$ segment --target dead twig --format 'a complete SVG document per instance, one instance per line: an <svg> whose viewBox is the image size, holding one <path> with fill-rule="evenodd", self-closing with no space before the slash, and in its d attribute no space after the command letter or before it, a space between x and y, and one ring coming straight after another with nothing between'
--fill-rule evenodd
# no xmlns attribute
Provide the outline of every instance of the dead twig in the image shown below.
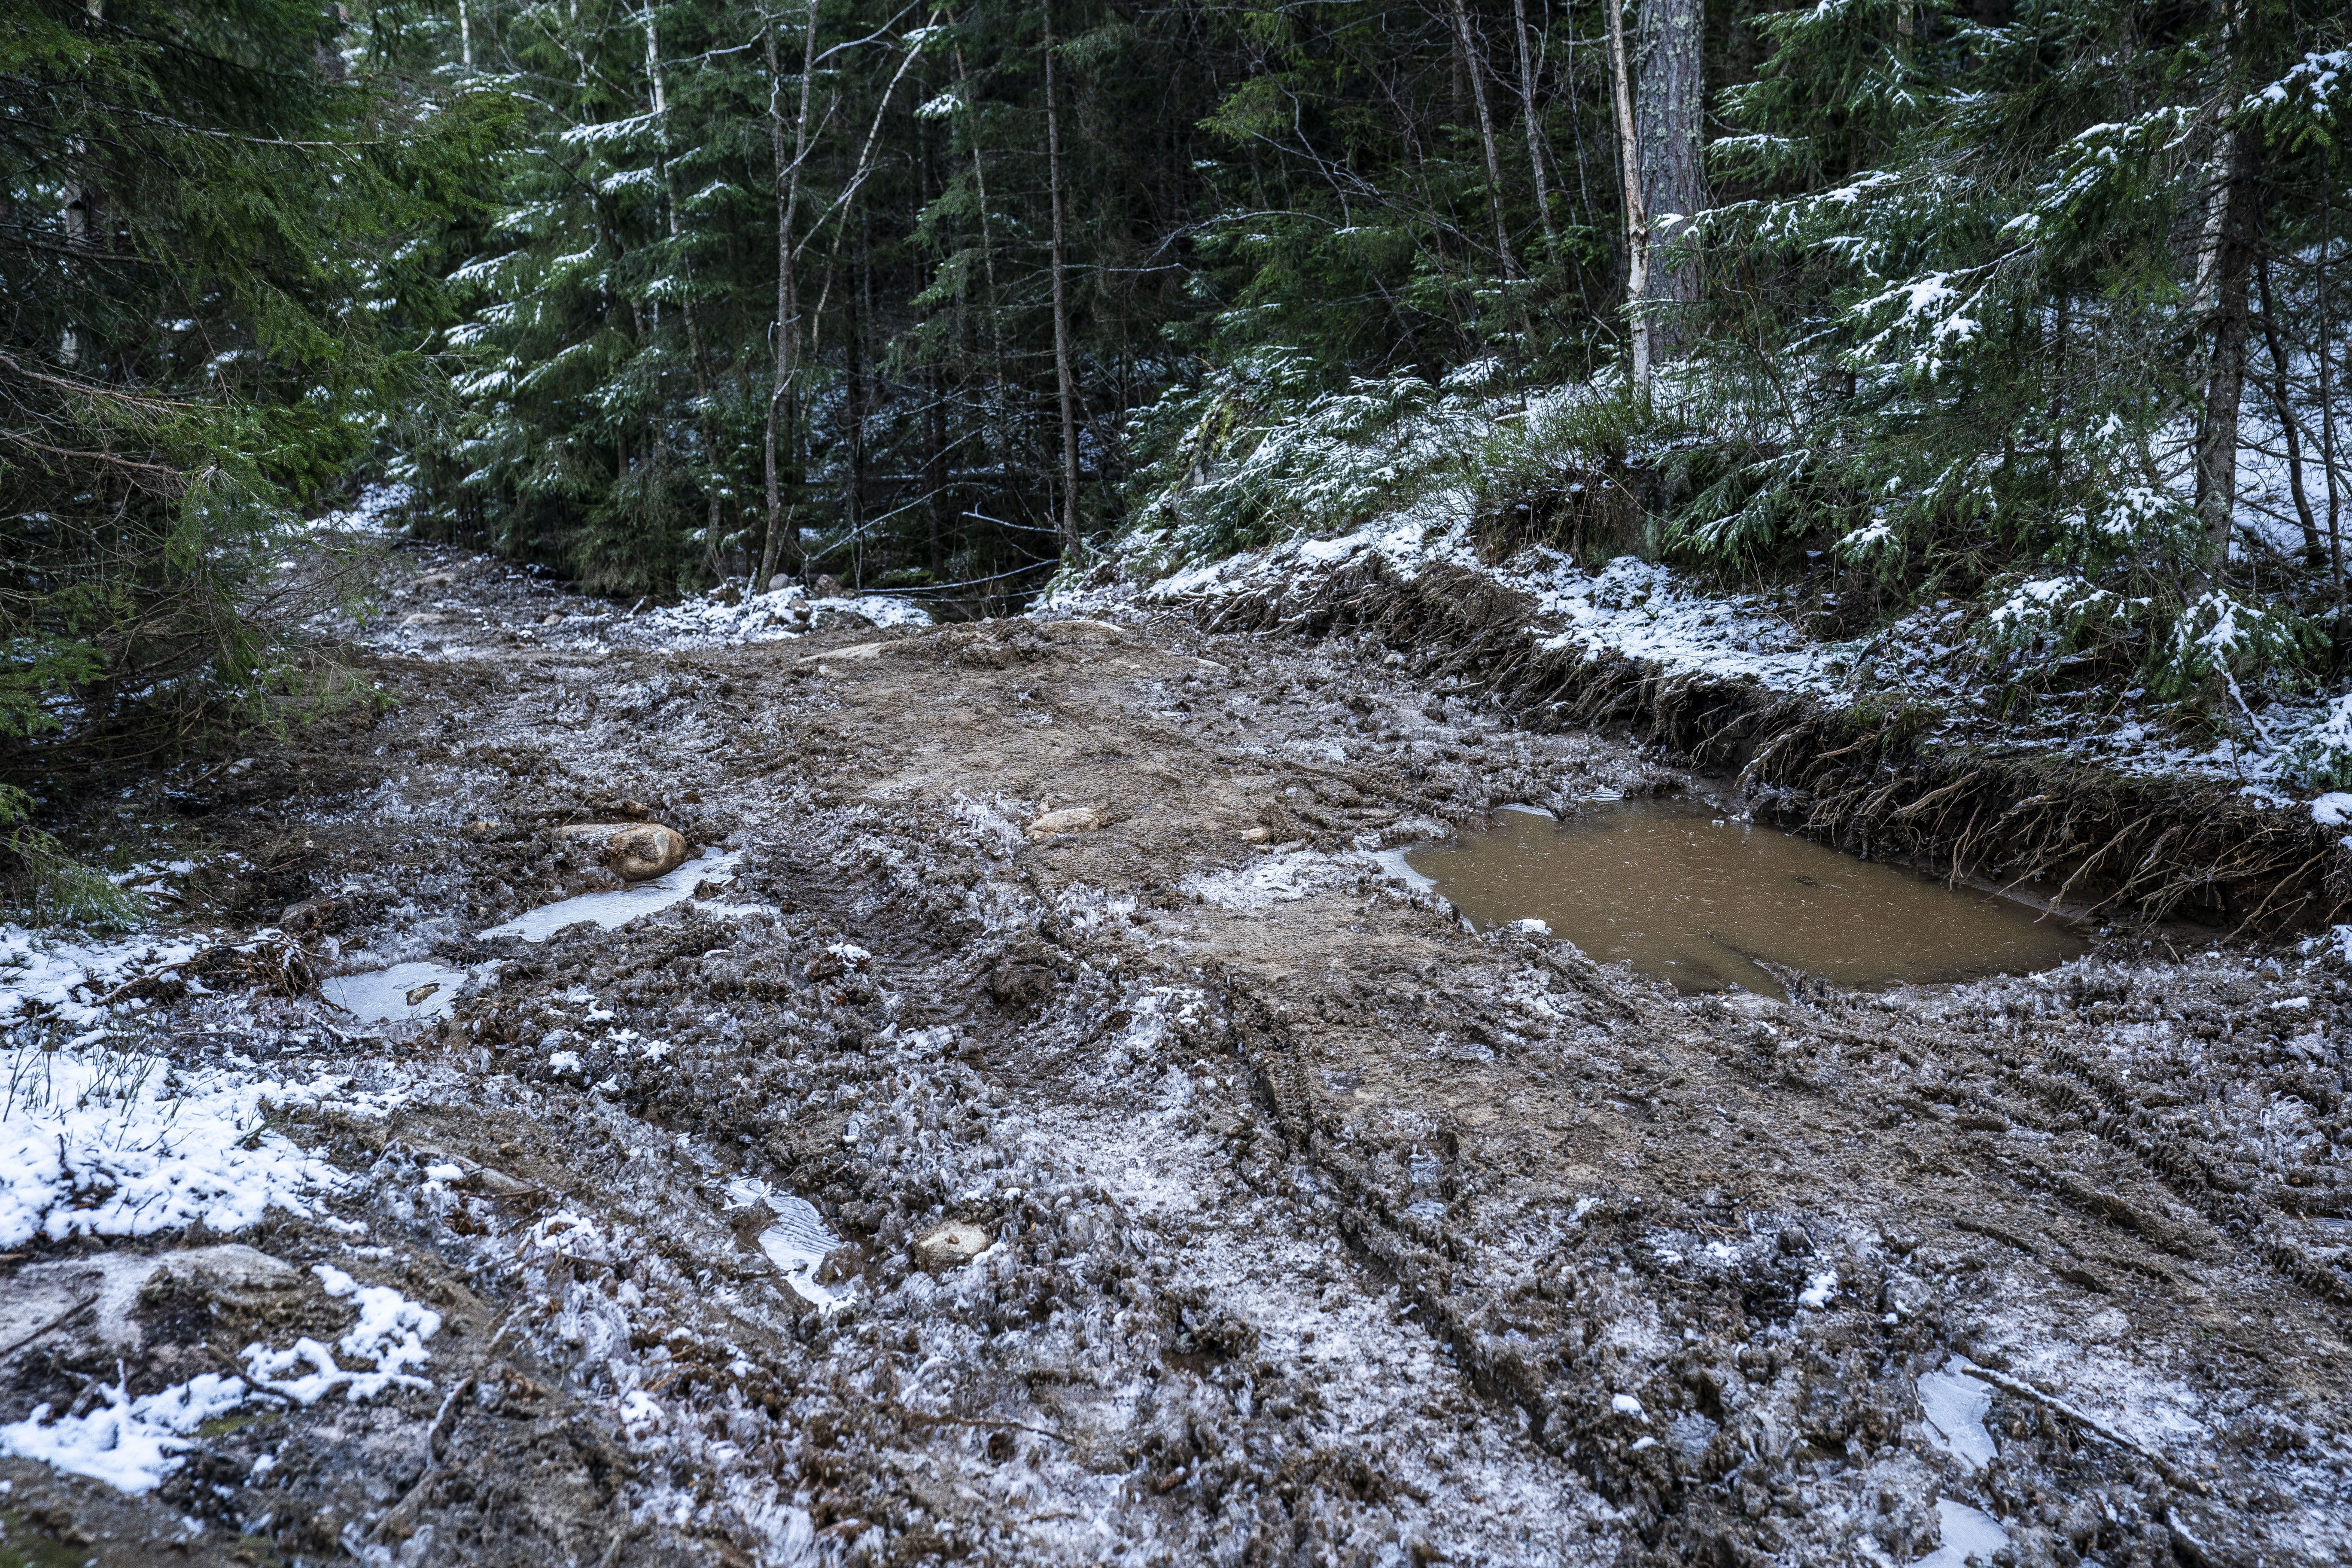
<svg viewBox="0 0 2352 1568"><path fill-rule="evenodd" d="M1962 1368L1966 1374L2010 1394L2034 1402L2072 1421L2087 1432L2147 1461L2171 1484L2202 1496L2209 1494L2202 1480L2179 1468L2166 1457L2063 1399L2021 1380L1970 1363Z"/></svg>

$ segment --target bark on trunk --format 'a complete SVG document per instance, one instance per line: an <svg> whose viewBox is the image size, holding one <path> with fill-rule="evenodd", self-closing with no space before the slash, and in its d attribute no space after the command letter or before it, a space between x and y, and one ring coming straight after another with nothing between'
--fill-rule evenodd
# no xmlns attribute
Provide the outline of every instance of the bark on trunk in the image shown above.
<svg viewBox="0 0 2352 1568"><path fill-rule="evenodd" d="M1543 140L1540 132L1536 93L1536 70L1530 47L1524 0L1514 0L1518 66L1522 96L1523 117L1536 196L1545 238L1547 256L1556 263L1558 259L1558 235L1550 204Z"/></svg>
<svg viewBox="0 0 2352 1568"><path fill-rule="evenodd" d="M2251 135L2235 132L2224 186L2212 199L2219 205L2208 268L2210 350L2195 458L2196 504L2206 542L2200 585L2215 581L2225 567L2234 513L2240 406L2243 389L2249 322L2249 286L2257 223L2254 151Z"/></svg>
<svg viewBox="0 0 2352 1568"><path fill-rule="evenodd" d="M2341 606L2345 597L2344 564L2340 527L2340 488L2337 477L2332 402L2332 365L2335 350L2332 331L2332 294L2333 234L2332 185L2322 182L2322 242L2318 287L2318 390L2320 400L2320 441L2326 488L2326 526L2335 603Z"/></svg>
<svg viewBox="0 0 2352 1568"><path fill-rule="evenodd" d="M1074 563L1081 558L1084 543L1078 499L1078 464L1076 394L1072 365L1066 279L1065 195L1055 87L1055 40L1049 3L1045 8L1045 94L1047 128L1051 222L1051 288L1063 458L1063 511L1061 525L1065 560Z"/></svg>
<svg viewBox="0 0 2352 1568"><path fill-rule="evenodd" d="M680 303L696 395L697 426L703 449L701 483L706 501L704 567L714 583L726 577L721 548L721 489L719 475L719 433L715 425L709 367L695 301L691 259L686 254L677 192L672 183L666 89L656 16L649 5L645 15L647 69L655 112L659 121L656 149L657 169L673 249L677 252L682 277Z"/></svg>
<svg viewBox="0 0 2352 1568"><path fill-rule="evenodd" d="M782 85L775 26L771 24L765 31L767 63L771 77L770 127L780 189L777 233L777 307L773 329L774 377L767 409L763 442L767 510L765 539L751 590L762 592L781 563L799 572L797 540L784 538L794 519L786 515L779 447L780 424L786 426L787 438L797 431L796 401L793 396L798 337L794 231L801 189L801 168L806 149L818 22L815 0L810 0L805 26L803 58L793 135L787 142L782 105Z"/></svg>
<svg viewBox="0 0 2352 1568"><path fill-rule="evenodd" d="M846 375L845 423L849 472L845 495L845 519L853 542L852 581L862 582L862 534L864 527L866 477L866 424L869 399L866 336L866 278L869 263L866 227L861 221L846 301L845 363Z"/></svg>
<svg viewBox="0 0 2352 1568"><path fill-rule="evenodd" d="M1697 277L1685 261L1688 224L1705 205L1702 150L1704 0L1641 0L1639 25L1641 47L1635 132L1639 146L1643 209L1652 228L1647 298L1661 307L1650 329L1653 358L1668 357L1687 334L1682 309L1697 299Z"/></svg>
<svg viewBox="0 0 2352 1568"><path fill-rule="evenodd" d="M2318 526L2305 489L2298 419L2293 406L2287 358L2279 331L2270 280L2270 268L2266 259L2257 264L2255 276L2262 310L2261 324L2273 371L2267 387L2281 427L2285 451L2291 492L2304 540L2304 560L2315 566L2324 559Z"/></svg>
<svg viewBox="0 0 2352 1568"><path fill-rule="evenodd" d="M1508 241L1502 207L1502 186L1496 134L1487 94L1483 58L1471 26L1465 0L1452 0L1452 9L1458 43L1467 73L1475 112L1478 122L1487 180L1487 193L1500 277L1509 280L1518 272Z"/></svg>
<svg viewBox="0 0 2352 1568"><path fill-rule="evenodd" d="M1620 0L1605 0L1613 111L1617 130L1622 194L1626 226L1626 312L1628 327L1631 386L1636 400L1648 400L1651 363L1650 326L1643 312L1649 288L1650 229L1643 200L1640 147L1635 126Z"/></svg>

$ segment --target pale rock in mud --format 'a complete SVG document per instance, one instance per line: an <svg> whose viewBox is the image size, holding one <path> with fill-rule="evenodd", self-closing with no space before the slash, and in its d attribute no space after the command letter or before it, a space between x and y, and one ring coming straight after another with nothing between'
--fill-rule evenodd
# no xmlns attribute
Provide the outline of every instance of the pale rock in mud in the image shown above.
<svg viewBox="0 0 2352 1568"><path fill-rule="evenodd" d="M604 867L628 883L660 878L684 862L688 850L685 838L673 828L652 823L574 825L555 829L555 837L584 851L598 856Z"/></svg>
<svg viewBox="0 0 2352 1568"><path fill-rule="evenodd" d="M1059 835L1094 832L1107 825L1108 816L1099 808L1087 806L1060 808L1043 813L1030 822L1024 831L1034 842Z"/></svg>
<svg viewBox="0 0 2352 1568"><path fill-rule="evenodd" d="M966 1264L986 1250L992 1238L978 1226L960 1222L940 1226L917 1238L911 1248L914 1258L920 1266L934 1272Z"/></svg>

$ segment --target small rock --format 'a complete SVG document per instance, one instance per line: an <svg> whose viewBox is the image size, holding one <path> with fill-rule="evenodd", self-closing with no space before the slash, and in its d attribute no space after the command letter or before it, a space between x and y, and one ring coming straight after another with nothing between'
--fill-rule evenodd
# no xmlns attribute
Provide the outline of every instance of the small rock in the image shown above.
<svg viewBox="0 0 2352 1568"><path fill-rule="evenodd" d="M340 900L323 898L289 904L280 912L277 922L280 929L290 934L300 936L313 934L322 931L341 908Z"/></svg>
<svg viewBox="0 0 2352 1568"><path fill-rule="evenodd" d="M676 830L655 823L573 825L554 829L556 836L574 842L596 854L605 868L628 882L656 879L684 863L688 854L687 841Z"/></svg>
<svg viewBox="0 0 2352 1568"><path fill-rule="evenodd" d="M537 1186L494 1167L480 1166L463 1177L457 1184L466 1189L495 1199L516 1197L538 1192Z"/></svg>
<svg viewBox="0 0 2352 1568"><path fill-rule="evenodd" d="M937 1227L917 1238L910 1248L914 1259L920 1267L934 1272L966 1264L987 1249L992 1239L984 1230L974 1225L955 1221Z"/></svg>
<svg viewBox="0 0 2352 1568"><path fill-rule="evenodd" d="M543 617L539 624L543 627L560 626L564 618L562 614L551 612Z"/></svg>
<svg viewBox="0 0 2352 1568"><path fill-rule="evenodd" d="M780 573L773 575L768 581L767 591L771 593L782 592L793 585L793 578L788 574Z"/></svg>
<svg viewBox="0 0 2352 1568"><path fill-rule="evenodd" d="M1058 835L1096 831L1107 824L1106 815L1099 808L1081 806L1061 808L1041 814L1027 826L1025 833L1034 842Z"/></svg>
<svg viewBox="0 0 2352 1568"><path fill-rule="evenodd" d="M811 596L817 599L837 598L842 591L838 580L831 574L819 574L811 584Z"/></svg>
<svg viewBox="0 0 2352 1568"><path fill-rule="evenodd" d="M1241 835L1243 841L1252 844L1263 844L1271 837L1270 830L1263 826L1256 826L1244 830Z"/></svg>

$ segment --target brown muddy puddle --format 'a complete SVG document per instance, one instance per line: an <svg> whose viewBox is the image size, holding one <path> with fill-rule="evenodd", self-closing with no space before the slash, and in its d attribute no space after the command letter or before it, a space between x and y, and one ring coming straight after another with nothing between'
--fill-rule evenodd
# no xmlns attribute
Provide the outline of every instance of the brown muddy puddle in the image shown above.
<svg viewBox="0 0 2352 1568"><path fill-rule="evenodd" d="M2088 951L2088 943L2068 925L2011 900L1943 883L1903 868L1862 860L1777 829L1728 820L1701 802L1644 799L1593 808L1580 819L1559 824L1534 812L1506 809L1493 830L1409 853L1406 861L1480 928L1535 919L1600 963L1621 963L1694 994L1735 986L1782 999L1786 990L1759 960L1859 988L2043 970Z"/></svg>

